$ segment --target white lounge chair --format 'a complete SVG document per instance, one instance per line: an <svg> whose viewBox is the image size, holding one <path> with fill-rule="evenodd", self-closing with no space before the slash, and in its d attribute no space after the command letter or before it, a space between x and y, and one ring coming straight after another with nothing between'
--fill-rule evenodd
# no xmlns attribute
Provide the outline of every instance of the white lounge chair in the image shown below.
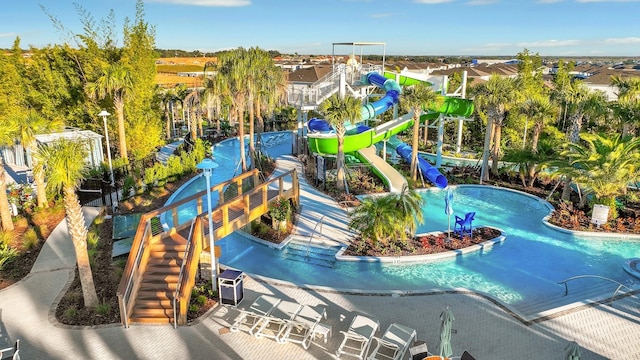
<svg viewBox="0 0 640 360"><path fill-rule="evenodd" d="M302 305L296 302L288 301L283 300L279 302L273 310L259 320L259 326L255 326L252 334L257 338L267 337L272 338L282 343L280 340L281 335L286 331L288 325L288 321L293 319L301 309Z"/></svg>
<svg viewBox="0 0 640 360"><path fill-rule="evenodd" d="M0 349L0 359L20 360L20 340L16 340L15 344L13 347L3 348L5 349Z"/></svg>
<svg viewBox="0 0 640 360"><path fill-rule="evenodd" d="M233 333L241 330L241 327L246 327L248 332L252 334L257 326L261 325L260 319L272 312L281 300L273 296L265 295L260 295L250 306L247 310L239 310L240 314L230 328Z"/></svg>
<svg viewBox="0 0 640 360"><path fill-rule="evenodd" d="M279 338L279 342L289 342L300 343L304 349L308 349L313 338L316 332L316 329L321 320L326 317L326 309L320 306L314 307L305 304L298 313L292 320L287 322L287 327L283 334Z"/></svg>
<svg viewBox="0 0 640 360"><path fill-rule="evenodd" d="M346 355L362 359L366 356L372 339L379 326L379 321L371 319L362 315L356 315L353 319L347 331L340 331L345 336L335 355L339 358L342 355Z"/></svg>
<svg viewBox="0 0 640 360"><path fill-rule="evenodd" d="M378 360L382 359L395 360L402 360L407 350L416 339L416 330L395 323L390 325L381 338L374 338L376 341L376 346L368 358L370 360Z"/></svg>

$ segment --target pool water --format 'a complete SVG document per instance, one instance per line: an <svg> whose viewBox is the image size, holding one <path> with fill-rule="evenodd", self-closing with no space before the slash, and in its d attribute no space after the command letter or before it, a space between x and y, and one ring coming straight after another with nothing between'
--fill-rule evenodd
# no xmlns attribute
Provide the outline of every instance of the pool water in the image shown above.
<svg viewBox="0 0 640 360"><path fill-rule="evenodd" d="M631 288L640 287L640 281L624 272L622 265L626 258L640 256L640 240L621 240L594 236L582 237L562 232L544 225L542 219L551 212L548 203L530 195L489 186L463 185L454 188L453 210L455 215L462 216L469 211L476 211L474 227L486 225L499 228L506 233L506 241L486 250L436 262L407 264L396 264L373 262L347 262L337 261L333 267L320 266L310 262L289 260L284 251L273 249L234 232L216 243L222 248L220 263L249 273L307 286L319 286L350 290L422 292L456 288L463 288L486 294L516 309L550 298L562 298L565 288L557 282L578 275L595 275L604 276L620 282ZM418 232L445 231L448 227L448 218L444 211L444 191L434 189L420 191L427 203L423 208L425 222L418 227ZM215 150L216 161L229 162L228 166L219 167L228 178L233 177L232 165L238 150L238 141L218 144ZM203 178L198 184L190 184L183 196L205 189ZM290 143L277 149L272 156L290 153ZM451 216L451 228L455 221Z"/></svg>

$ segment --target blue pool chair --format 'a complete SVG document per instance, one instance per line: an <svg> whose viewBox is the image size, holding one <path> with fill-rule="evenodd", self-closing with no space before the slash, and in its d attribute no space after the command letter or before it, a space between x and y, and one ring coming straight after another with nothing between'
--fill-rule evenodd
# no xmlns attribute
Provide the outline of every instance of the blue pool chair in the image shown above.
<svg viewBox="0 0 640 360"><path fill-rule="evenodd" d="M454 234L458 234L462 237L466 235L472 236L472 222L474 219L476 212L468 212L463 219L456 215L455 217Z"/></svg>

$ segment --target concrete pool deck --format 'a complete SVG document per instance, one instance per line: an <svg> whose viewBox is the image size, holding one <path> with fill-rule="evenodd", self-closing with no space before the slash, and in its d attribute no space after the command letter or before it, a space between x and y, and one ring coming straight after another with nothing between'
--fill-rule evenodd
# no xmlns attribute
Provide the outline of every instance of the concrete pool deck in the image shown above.
<svg viewBox="0 0 640 360"><path fill-rule="evenodd" d="M585 306L558 313L546 320L524 324L495 303L472 293L439 293L403 296L362 295L303 289L245 278L245 298L239 307L248 306L259 294L269 294L311 305L326 304L328 317L323 322L331 326L333 334L326 344L322 340L314 342L307 351L297 344L279 344L269 339L257 339L244 332L228 333L224 331L233 321L237 312L231 307L217 307L191 325L174 329L170 326L133 326L127 329L119 325L100 326L95 328L66 326L56 322L54 314L56 302L71 281L75 264L75 257L66 224L63 220L47 240L31 273L20 282L0 291L0 339L14 341L20 338L22 359L304 359L333 359L342 338L339 330L346 330L353 314L360 313L379 319L381 327L378 336L393 322L416 328L419 340L426 341L430 351L438 351L440 314L448 305L454 314L452 344L454 355L459 355L466 349L479 360L524 359L564 359L564 347L571 341L577 341L582 348L582 359L640 359L640 308L638 299L629 297L605 305ZM305 183L301 188L302 217L298 222L300 236L309 235L322 214L328 214L322 236L347 238L352 235L345 227L346 212L325 196ZM288 166L298 166L294 158L279 158L279 171L286 171ZM84 208L86 221L90 223L100 210L95 208Z"/></svg>

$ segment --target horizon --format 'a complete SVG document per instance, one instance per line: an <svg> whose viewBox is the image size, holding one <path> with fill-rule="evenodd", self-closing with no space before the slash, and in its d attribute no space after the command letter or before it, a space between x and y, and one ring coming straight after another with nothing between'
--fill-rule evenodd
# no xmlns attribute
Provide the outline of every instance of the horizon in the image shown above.
<svg viewBox="0 0 640 360"><path fill-rule="evenodd" d="M332 46L339 42L378 42L387 44L383 48L379 46L356 48L356 54L398 56L491 57L513 57L525 49L542 57L640 57L640 37L631 25L640 11L640 0L521 0L508 2L504 0L333 0L329 2L308 2L303 6L292 0L265 3L249 0L144 0L144 20L156 29L155 48L202 52L206 54L241 47L257 47L286 54L311 55L350 54L352 46ZM67 31L77 35L83 33L82 17L71 0L24 0L4 4L0 24L0 48L11 48L16 37L20 36L22 49L32 46L39 48L49 45L67 43L74 45L76 40L56 28L47 14L57 18ZM113 0L107 3L97 0L84 0L80 6L95 22L96 29L113 11L117 44L122 47L122 28L126 18L135 19L136 0Z"/></svg>

